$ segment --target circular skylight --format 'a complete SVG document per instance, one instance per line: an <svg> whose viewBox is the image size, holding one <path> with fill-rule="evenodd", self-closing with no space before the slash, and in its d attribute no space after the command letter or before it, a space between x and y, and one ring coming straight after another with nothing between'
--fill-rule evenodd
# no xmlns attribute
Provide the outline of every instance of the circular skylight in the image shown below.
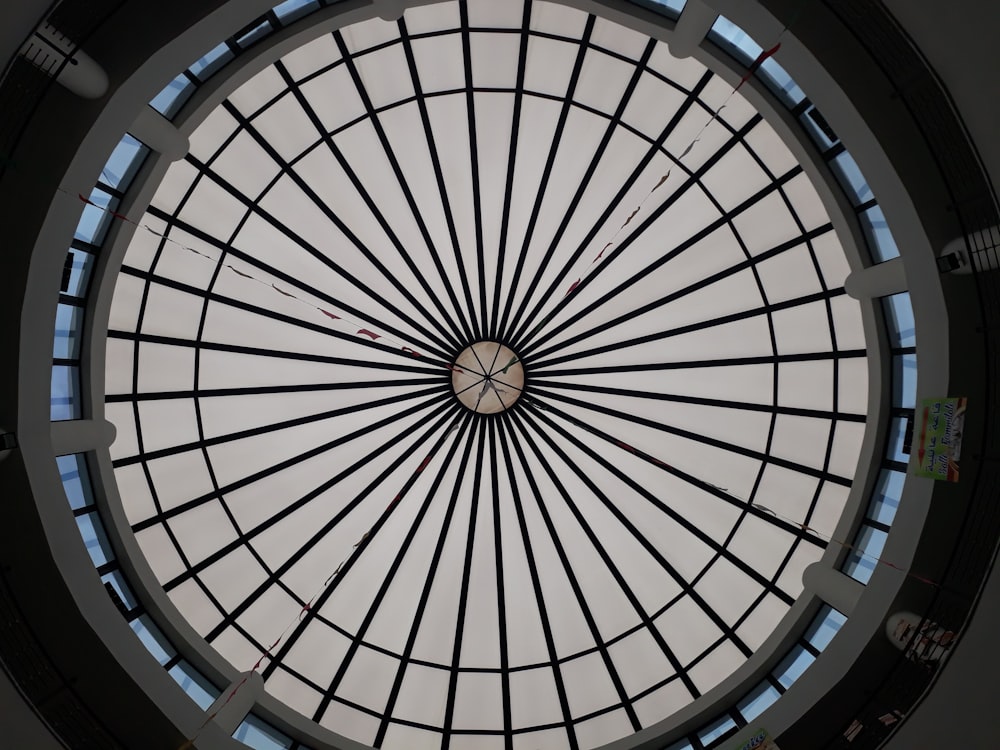
<svg viewBox="0 0 1000 750"><path fill-rule="evenodd" d="M140 547L176 610L239 671L258 663L269 693L317 723L363 743L392 748L505 748L588 748L631 734L690 704L732 674L772 633L801 592L801 570L821 556L824 544L801 525L832 534L855 473L867 405L865 346L858 305L842 293L847 262L816 190L780 138L744 98L695 60L674 60L665 44L557 3L473 0L410 8L399 23L371 20L325 34L264 70L229 96L193 133L190 156L170 168L127 252L114 295L107 352L107 414L119 430L112 452L121 498Z"/></svg>

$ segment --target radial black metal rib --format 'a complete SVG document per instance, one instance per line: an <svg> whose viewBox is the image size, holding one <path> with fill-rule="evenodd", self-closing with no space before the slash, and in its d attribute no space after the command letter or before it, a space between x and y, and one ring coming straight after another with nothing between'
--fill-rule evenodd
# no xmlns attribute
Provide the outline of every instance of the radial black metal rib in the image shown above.
<svg viewBox="0 0 1000 750"><path fill-rule="evenodd" d="M461 483L465 469L464 463L455 484L442 522L441 531L436 542L426 577L403 651L399 657L399 662L386 705L383 711L373 745L381 748L401 689L407 667L410 663L413 649L423 620L437 571L458 502ZM470 435L465 449L467 460L473 439ZM482 467L477 466L477 472ZM447 732L447 723L444 730Z"/></svg>
<svg viewBox="0 0 1000 750"><path fill-rule="evenodd" d="M498 256L492 309L489 321L490 327L489 337L494 340L500 339L499 327L500 302L510 216L512 201L518 142L520 133L520 122L528 51L530 36L529 32L532 0L525 0L523 11L517 74L515 87L511 129L511 136L508 154L507 171L498 245Z"/></svg>
<svg viewBox="0 0 1000 750"><path fill-rule="evenodd" d="M772 414L862 423L866 421L866 414L844 413L833 410L799 408L770 404L707 398L667 393L602 386L573 382L556 381L533 378L531 387L533 392L543 393L548 389L562 389L639 399L649 399L711 407L734 409Z"/></svg>
<svg viewBox="0 0 1000 750"><path fill-rule="evenodd" d="M355 655L364 642L364 638L387 594L396 574L402 565L408 551L454 459L452 451L441 464L428 491L424 497L411 525L394 556L385 577L379 584L375 595L364 617L358 626L355 635L313 716L313 721L320 721L348 670ZM465 443L463 454L458 466L457 476L453 487L446 517L450 519L459 497L461 485L467 469L474 440L470 437ZM471 420L467 417L456 439L456 444L461 444L465 436L465 431ZM439 540L443 539L448 533L448 523L442 523ZM332 589L349 572L345 569L328 589ZM406 663L401 660L397 676L401 678L406 668ZM383 722L387 724L392 714L387 707L383 715ZM428 569L427 582L433 581L435 569ZM416 615L422 618L422 613L418 611Z"/></svg>
<svg viewBox="0 0 1000 750"><path fill-rule="evenodd" d="M519 440L513 438L512 443L522 467L551 542L560 560L565 575L603 662L618 696L620 705L624 708L634 731L638 731L641 726L618 671L617 667L612 659L598 627L592 611L549 513L533 472ZM522 431L525 440L537 454L538 450L529 434ZM557 488L565 498L566 494L561 483L557 483ZM514 424L519 426L515 415ZM552 481L559 481L556 476Z"/></svg>
<svg viewBox="0 0 1000 750"><path fill-rule="evenodd" d="M572 498L560 477L543 454L537 442L527 429L528 420L515 413L512 417L513 423L521 432L536 458L559 493L564 503L571 513L627 599L644 626L693 697L698 698L700 693L681 663L668 644L617 565ZM568 457L538 426L538 422L532 421L531 425L535 432L552 447L567 469L578 476L610 510L614 504L586 477L585 472L571 462ZM540 503L540 509L552 534L556 533L547 509ZM602 639L599 647L606 663L614 663ZM634 535L639 534L638 529L630 525L629 529ZM626 696L627 706L631 708L631 700Z"/></svg>
<svg viewBox="0 0 1000 750"><path fill-rule="evenodd" d="M424 375L441 375L440 371L416 366L303 353L202 341L200 342L175 337L112 330L107 333L109 338L121 339L136 342L161 344L186 348L201 348L209 350L264 357L361 367L362 368L406 372Z"/></svg>
<svg viewBox="0 0 1000 750"><path fill-rule="evenodd" d="M589 411L606 415L631 423L713 447L765 462L803 474L847 487L851 486L852 480L835 474L774 456L764 452L733 444L692 431L660 423L641 416L570 397L560 393L549 391L545 395L549 398Z"/></svg>
<svg viewBox="0 0 1000 750"><path fill-rule="evenodd" d="M466 91L470 152L470 160L475 226L476 253L478 268L480 315L478 333L480 337L485 337L488 329L485 256L479 161L479 149L472 67L468 7L466 2L459 2Z"/></svg>
<svg viewBox="0 0 1000 750"><path fill-rule="evenodd" d="M592 283L602 270L607 268L627 250L634 241L644 233L691 188L699 184L701 178L738 144L763 118L758 114L751 118L747 123L734 133L697 169L689 174L683 183L665 198L661 204L652 210L631 234L608 250L606 257L598 267L596 272L583 276L573 295L565 295L557 301L549 315L529 332L517 341L516 349L525 357L539 345L530 343L553 317L563 310L571 299ZM802 169L798 166L791 171Z"/></svg>
<svg viewBox="0 0 1000 750"><path fill-rule="evenodd" d="M754 255L650 302L632 309L585 331L540 350L530 347L525 350L525 356L542 357L570 346L606 329L625 323L713 284L746 270L755 270L757 265L832 231L832 225L827 224L783 242L761 253ZM627 292L630 288L733 221L741 213L761 201L802 170L796 167L746 200L738 206L676 245L655 260L561 323L561 327L568 327L600 309L603 305ZM761 298L767 298L761 288Z"/></svg>
<svg viewBox="0 0 1000 750"><path fill-rule="evenodd" d="M670 338L676 336L748 319L762 315L767 315L781 310L790 309L844 294L843 289L815 293L776 303L765 305L712 319L682 326L651 334L624 340L611 344L601 346L546 360L537 365L532 361L532 367L548 367L554 364L577 360L583 358ZM629 366L622 366L626 371L633 368Z"/></svg>
<svg viewBox="0 0 1000 750"><path fill-rule="evenodd" d="M558 370L545 369L549 366L542 363L532 363L532 371L537 377L540 370L546 370L544 374L551 377L583 375L616 374L628 372L667 371L689 369L721 367L767 365L790 363L830 361L834 362L844 359L859 359L867 356L867 351L863 349L799 353L684 361L676 362L648 363L628 365L614 365L595 367L565 368Z"/></svg>
<svg viewBox="0 0 1000 750"><path fill-rule="evenodd" d="M529 304L553 256L558 245L569 226L582 199L614 135L621 123L621 119L635 91L658 42L650 38L639 60L634 63L635 68L615 111L611 116L602 137L553 237L541 259L538 269L532 278L512 320L520 320Z"/></svg>
<svg viewBox="0 0 1000 750"><path fill-rule="evenodd" d="M660 154L664 143L695 102L713 76L710 71L706 71L650 146L646 153L593 224L587 234L562 269L548 286L540 298L543 302L551 297L563 282L572 267L592 244L613 213L619 206L655 157ZM527 328L538 314L539 308L535 307L510 334L509 339L517 343Z"/></svg>
<svg viewBox="0 0 1000 750"><path fill-rule="evenodd" d="M320 393L334 391L371 389L375 388L412 387L440 385L440 377L435 378L415 379L411 378L367 381L354 381L282 385L274 386L257 386L168 391L149 391L133 394L123 393L105 395L105 403L129 403L137 401L185 400L195 398L216 398L236 396L289 394L294 393Z"/></svg>
<svg viewBox="0 0 1000 750"><path fill-rule="evenodd" d="M499 456L497 450L497 429L495 421L490 420L489 424L492 508L494 521L493 536L497 594L499 649L499 653L505 750L513 750L512 731L512 717L509 668L510 664L507 640L507 624L506 601L504 584L499 476L498 472ZM531 0L526 0L527 5Z"/></svg>
<svg viewBox="0 0 1000 750"><path fill-rule="evenodd" d="M437 335L430 332L424 326L402 311L383 296L378 296L362 281L349 272L325 253L308 242L293 229L246 196L200 161L190 154L185 158L209 179L224 190L245 207L250 208L256 215L290 240L308 254L333 271L373 302L381 305L415 329L432 339L438 339ZM337 303L354 316L368 321L368 324L390 332L397 338L405 340L412 338L382 320L367 315L361 310L338 300ZM244 260L258 267L264 265L260 260L247 255ZM288 277L289 282L301 288L302 281L294 277ZM350 230L345 227L341 230L350 236ZM237 255L233 248L229 248L233 255ZM355 243L361 244L355 237Z"/></svg>
<svg viewBox="0 0 1000 750"><path fill-rule="evenodd" d="M442 750L449 750L451 734L453 727L459 670L463 642L474 548L478 515L480 489L482 481L486 432L486 420L479 420L478 448L473 483L473 488L470 499L470 515L467 533L456 625L452 656L452 660L443 726Z"/></svg>
<svg viewBox="0 0 1000 750"><path fill-rule="evenodd" d="M258 535L267 531L304 506L355 473L370 462L386 453L403 439L402 435L395 440L382 441L374 450L343 469L331 478L275 512L272 516L245 532L237 539L225 545L204 560L186 570L164 584L164 588L168 591L206 569L243 545L251 543ZM409 454L449 420L458 420L458 410L453 403L445 403L427 415L427 420L438 420L411 441L396 459L389 464L393 471L405 462ZM157 517L157 521L167 519L190 508L192 501L185 508L162 512ZM341 444L380 427L373 425L345 437ZM154 525L151 520L132 527L136 531ZM220 494L231 491L231 487L224 487L219 490Z"/></svg>
<svg viewBox="0 0 1000 750"><path fill-rule="evenodd" d="M498 327L500 337L507 341L511 340L507 330L508 321L530 244L553 169L560 142L572 104L573 97L579 80L585 58L596 21L595 15L589 14L583 35L579 43L579 47L553 136L547 159L539 184L512 279L511 286Z"/></svg>
<svg viewBox="0 0 1000 750"><path fill-rule="evenodd" d="M276 474L300 463L353 440L425 410L434 405L435 401L417 405L344 436L328 442L223 486L216 492L206 493L165 511L158 509L157 515L133 525L133 530L137 532L196 508L226 493L235 491ZM438 405L428 412L426 419L433 419L446 410L453 416L460 408L452 401L443 397L436 400ZM293 504L287 512L296 509L299 505ZM148 462L142 462L144 470L148 469ZM393 441L386 441L387 447ZM286 512L282 510L277 515Z"/></svg>
<svg viewBox="0 0 1000 750"><path fill-rule="evenodd" d="M210 301L287 324L291 326L339 339L355 345L388 353L409 361L414 360L414 355L405 351L398 345L388 345L351 333L344 332L316 322L311 322L250 303L216 293L206 291L191 285L164 277L159 277L150 272L123 266L120 272L171 289L187 293L199 298L207 297ZM433 356L433 350L424 350L428 353L419 353L419 359L427 363L445 366L449 364L450 356L443 359ZM426 369L424 373L441 375L440 370ZM383 365L388 369L393 369L393 365Z"/></svg>
<svg viewBox="0 0 1000 750"><path fill-rule="evenodd" d="M481 332L473 333L477 325L471 288L462 258L461 248L451 208L436 142L411 43L406 29L405 20L401 18L399 22L403 47L415 93L428 151L433 167L444 214L458 269L469 317L468 326L465 317L461 315L461 306L449 283L445 282L470 340L482 338ZM357 76L357 72L351 61L340 33L336 31L335 36L341 51L348 63L353 76ZM367 108L371 106L365 93L363 100ZM359 93L363 88L356 77ZM428 237L428 247L433 248L433 244ZM373 122L376 116L373 112ZM446 273L442 278L447 279Z"/></svg>
<svg viewBox="0 0 1000 750"><path fill-rule="evenodd" d="M581 750L576 735L565 686L544 599L538 570L531 544L524 511L510 451L508 444L517 440L507 438L508 429L502 420L499 424L499 434L507 475L509 479L513 503L525 553L525 560L527 564L548 654L552 666L554 679L570 750Z"/></svg>
<svg viewBox="0 0 1000 750"><path fill-rule="evenodd" d="M549 416L549 414L557 415L566 422L591 434L619 450L623 450L701 490L741 510L746 510L757 518L777 527L788 533L807 539L823 549L827 546L825 542L810 535L798 525L776 517L757 506L741 500L707 481L692 475L662 460L658 457L647 454L624 443L563 410L532 397L526 400L525 407L532 409L536 416L573 443L576 439ZM593 453L581 443L581 448L600 461L600 454Z"/></svg>
<svg viewBox="0 0 1000 750"><path fill-rule="evenodd" d="M262 670L262 676L267 679L311 622L316 615L352 568L367 547L398 507L400 502L419 477L423 467L423 463L406 480L397 494L372 527L351 551L350 555L336 571L331 570L332 580L325 586L285 640L271 656L271 660ZM395 462L385 469L339 512L314 534L267 579L230 612L227 621L234 621L312 549L351 512L392 476L399 463ZM430 455L435 455L448 438L450 431L445 431L435 442L430 451ZM210 642L220 634L227 623L225 620L206 635L206 640Z"/></svg>
<svg viewBox="0 0 1000 750"><path fill-rule="evenodd" d="M438 344L446 347L457 345L457 340L442 322L436 318L360 239L347 225L345 221L332 209L298 173L296 167L283 158L279 153L248 119L242 116L237 108L227 101L223 106L239 122L241 126L280 168L313 203L328 220L337 227L366 259L444 338L434 337ZM299 104L347 175L355 189L369 207L389 240L413 272L419 283L426 284L416 267L378 209L375 203L330 137L326 135L312 107L292 80L283 64L279 61L274 65ZM436 296L425 286L430 300L437 302ZM424 329L420 332L429 335Z"/></svg>

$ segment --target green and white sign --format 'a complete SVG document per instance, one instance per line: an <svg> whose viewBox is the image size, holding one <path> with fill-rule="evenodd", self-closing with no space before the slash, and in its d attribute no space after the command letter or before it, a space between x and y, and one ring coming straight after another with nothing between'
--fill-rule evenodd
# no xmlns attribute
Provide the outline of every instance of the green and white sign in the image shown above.
<svg viewBox="0 0 1000 750"><path fill-rule="evenodd" d="M918 414L920 427L917 442L918 465L915 475L944 481L957 482L959 478L959 467L967 399L963 397L940 398L924 399Z"/></svg>

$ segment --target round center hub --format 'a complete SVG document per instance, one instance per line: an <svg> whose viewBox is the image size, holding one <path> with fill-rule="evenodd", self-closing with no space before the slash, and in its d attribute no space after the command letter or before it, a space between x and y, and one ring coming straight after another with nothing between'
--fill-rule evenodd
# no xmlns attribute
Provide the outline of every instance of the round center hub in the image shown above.
<svg viewBox="0 0 1000 750"><path fill-rule="evenodd" d="M509 348L496 342L482 341L473 344L461 352L452 369L452 383L456 396L463 405L479 414L494 414L510 408L520 396L524 387L524 369L517 355Z"/></svg>

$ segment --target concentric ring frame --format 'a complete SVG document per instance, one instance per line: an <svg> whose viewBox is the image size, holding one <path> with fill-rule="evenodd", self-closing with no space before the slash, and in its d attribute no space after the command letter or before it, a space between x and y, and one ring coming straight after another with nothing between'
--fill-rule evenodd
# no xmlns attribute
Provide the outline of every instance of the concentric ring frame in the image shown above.
<svg viewBox="0 0 1000 750"><path fill-rule="evenodd" d="M233 90L276 59L314 37L372 16L372 7L353 3L323 9L308 19L308 30L295 26L240 58L241 66L224 70L209 81L182 113L177 124L188 133ZM134 541L118 500L109 459L102 451L100 458L101 476L109 498L107 511L124 530L117 541L131 552L122 560L131 580L144 583L143 599L174 643L184 645L186 657L206 674L225 682L233 677L232 669L188 625L165 596ZM771 654L781 654L784 645L802 628L818 604L800 599L786 615L780 627L744 665L711 691L676 714L622 741L621 747L636 746L648 737L659 736L672 729L682 731L707 718L706 714L738 698L739 690L758 676ZM788 115L768 102L767 97L745 86L741 93L759 110L783 139L819 191L853 269L860 267L847 222L842 218L837 191L826 189L826 178L815 165L807 149L799 146L795 129L788 126ZM869 386L869 415L861 455L871 455L880 419L874 413L882 407L880 366L877 348L872 343L880 339L871 309L863 305L863 322L868 348ZM269 697L260 702L261 714L279 726L294 727L296 735L350 747L352 743L308 722ZM112 272L121 262L128 241L127 232L120 232L99 276L106 312L116 275ZM853 484L845 512L835 533L845 538L862 499L866 496L873 478L859 473ZM669 40L669 22L646 20L624 14L610 14L614 20L657 38ZM147 170L145 185L133 191L132 206L148 201L167 165L161 163ZM695 56L728 81L734 84L739 78L722 59L714 59L702 49ZM91 352L92 380L100 388L103 383L103 341ZM591 2L566 3L591 12L608 10ZM823 558L830 562L842 554L840 549L828 548ZM102 330L99 320L93 330Z"/></svg>

